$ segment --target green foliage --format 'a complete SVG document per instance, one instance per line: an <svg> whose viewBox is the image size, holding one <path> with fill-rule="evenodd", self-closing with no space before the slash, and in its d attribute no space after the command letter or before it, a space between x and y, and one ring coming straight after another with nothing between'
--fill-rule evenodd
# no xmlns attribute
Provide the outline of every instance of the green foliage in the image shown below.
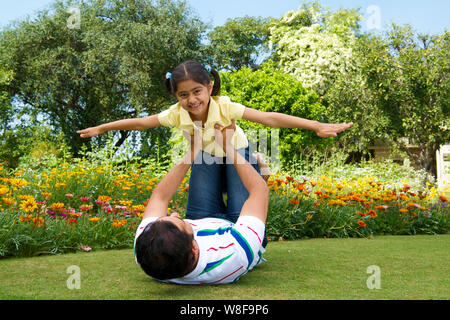
<svg viewBox="0 0 450 320"><path fill-rule="evenodd" d="M25 127L17 126L13 129L7 130L2 136L2 144L0 148L0 159L6 162L8 168L16 168L22 165L37 168L47 165L51 158L55 162L57 158L67 158L71 156L69 147L68 147L62 134L54 135L48 127L36 125Z"/></svg>
<svg viewBox="0 0 450 320"><path fill-rule="evenodd" d="M312 88L322 95L327 91L337 75L347 73L355 68L355 63L352 51L352 47L356 39L356 35L359 30L359 22L362 17L356 10L341 9L334 13L330 12L327 7L322 7L319 2L303 4L297 11L288 11L279 21L274 21L270 28L270 42L276 52L275 56L281 67L287 73L291 73L308 88Z"/></svg>
<svg viewBox="0 0 450 320"><path fill-rule="evenodd" d="M253 68L262 63L260 62L261 56L268 53L268 49L269 25L272 19L268 18L254 17L245 16L241 18L228 19L223 26L218 26L208 34L210 42L206 49L209 53L211 61L219 69L238 70L244 67L249 67Z"/></svg>
<svg viewBox="0 0 450 320"><path fill-rule="evenodd" d="M449 122L450 116L449 76L450 66L450 35L449 31L439 36L427 36L415 35L411 27L407 26L403 28L393 25L384 38L380 36L367 36L360 38L355 47L355 54L358 59L358 67L352 74L342 74L325 98L328 104L327 115L331 121L346 121L351 118L355 123L344 143L348 149L363 151L376 138L395 144L399 149L406 152L411 159L421 167L435 173L435 154L439 147L450 140ZM420 146L418 155L407 148L402 137L407 137L410 143Z"/></svg>
<svg viewBox="0 0 450 320"><path fill-rule="evenodd" d="M162 82L166 71L188 58L201 58L201 38L206 26L190 11L185 2L166 0L126 0L122 1L112 0L65 1L57 0L48 11L39 12L34 20L21 21L3 30L0 38L1 58L7 69L14 72L14 80L8 88L13 97L24 104L26 114L45 114L57 132L62 131L76 156L83 143L89 143L76 135L77 130L124 118L130 118L158 112L169 101ZM66 11L72 6L78 7L81 15L80 28L69 28L68 23L74 14ZM126 132L121 132L122 141L126 136ZM106 142L102 136L96 140Z"/></svg>
<svg viewBox="0 0 450 320"><path fill-rule="evenodd" d="M222 73L222 94L230 97L233 102L241 103L247 107L252 108L266 112L278 112L308 119L322 121L321 117L325 110L319 98L315 92L304 88L301 83L292 76L284 73L276 68L271 60L263 64L259 70L253 71L249 68L245 68L233 73ZM330 143L331 139L327 140L317 137L313 131L302 131L299 129L281 129L279 133L279 144L281 160L287 161L296 159L303 148L314 146L314 148L321 149ZM247 121L241 121L237 124L246 132L252 130L257 133L262 129L268 129L260 124ZM268 146L272 145L269 139Z"/></svg>
<svg viewBox="0 0 450 320"><path fill-rule="evenodd" d="M7 89L13 79L13 71L7 71L1 67L0 63L0 133L2 137L9 127L9 122L12 117L13 109L10 103L10 95Z"/></svg>

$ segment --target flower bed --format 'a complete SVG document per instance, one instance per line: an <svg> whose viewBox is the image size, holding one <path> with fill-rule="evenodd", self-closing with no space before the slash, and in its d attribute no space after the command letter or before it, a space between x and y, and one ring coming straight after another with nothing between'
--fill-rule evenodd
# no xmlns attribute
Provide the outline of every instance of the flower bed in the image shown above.
<svg viewBox="0 0 450 320"><path fill-rule="evenodd" d="M119 167L109 164L102 166L83 161L61 163L52 168L38 171L30 168L9 172L0 165L0 257L51 254L80 250L123 248L132 248L135 230L140 221L151 192L165 172L150 165L143 167L135 163ZM439 193L433 187L415 191L408 185L393 189L391 184L371 178L353 178L341 179L323 176L315 180L305 177L296 179L292 177L279 175L270 177L268 183L271 190L267 226L267 235L270 240L297 239L308 237L365 237L381 234L435 234L449 232L449 207L446 193ZM188 187L186 177L170 205L169 212L175 211L184 216Z"/></svg>

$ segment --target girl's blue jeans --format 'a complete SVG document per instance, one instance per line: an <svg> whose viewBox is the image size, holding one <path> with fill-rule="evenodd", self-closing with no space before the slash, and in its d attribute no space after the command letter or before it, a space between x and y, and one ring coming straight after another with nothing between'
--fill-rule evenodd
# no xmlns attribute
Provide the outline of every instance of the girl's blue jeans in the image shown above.
<svg viewBox="0 0 450 320"><path fill-rule="evenodd" d="M187 219L218 218L224 219L235 223L239 217L243 205L248 198L249 194L242 182L233 164L227 163L225 157L215 157L201 150L191 167L191 174L189 184L189 189L186 216ZM255 169L260 174L256 159L251 152L250 147L237 150ZM267 246L268 241L265 234L262 244L263 248ZM227 193L226 204L223 197L224 192Z"/></svg>
<svg viewBox="0 0 450 320"><path fill-rule="evenodd" d="M201 150L197 156L191 168L191 174L189 184L189 190L186 217L188 219L199 219L211 217L225 219L235 223L239 217L243 204L248 199L249 194L242 182L233 164L227 163L225 157L215 157ZM256 159L251 153L249 148L236 150L260 173ZM226 203L223 196L226 192Z"/></svg>

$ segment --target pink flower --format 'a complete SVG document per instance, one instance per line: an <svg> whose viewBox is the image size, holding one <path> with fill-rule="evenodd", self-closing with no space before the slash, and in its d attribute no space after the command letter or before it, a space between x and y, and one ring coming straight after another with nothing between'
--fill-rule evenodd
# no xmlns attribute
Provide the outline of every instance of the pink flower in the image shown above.
<svg viewBox="0 0 450 320"><path fill-rule="evenodd" d="M90 198L88 197L81 197L80 199L81 201L85 201L85 202L89 201Z"/></svg>
<svg viewBox="0 0 450 320"><path fill-rule="evenodd" d="M88 252L92 250L92 248L88 246L84 246L83 244L80 244L80 248L85 251Z"/></svg>
<svg viewBox="0 0 450 320"><path fill-rule="evenodd" d="M74 195L70 193L68 193L64 195L69 198L73 198Z"/></svg>

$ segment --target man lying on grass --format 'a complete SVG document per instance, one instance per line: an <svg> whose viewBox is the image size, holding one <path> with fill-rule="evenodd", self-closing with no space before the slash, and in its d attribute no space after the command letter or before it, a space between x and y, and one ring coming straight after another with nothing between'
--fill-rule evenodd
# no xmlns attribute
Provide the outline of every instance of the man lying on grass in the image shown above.
<svg viewBox="0 0 450 320"><path fill-rule="evenodd" d="M137 230L135 240L135 249L136 261L148 275L158 280L170 283L185 284L224 284L234 282L262 261L261 255L263 254L262 239L264 238L267 213L269 192L266 183L260 175L234 148L231 142L235 127L234 121L231 126L224 128L216 126L216 140L226 153L228 161L233 163L244 185L248 191L249 196L243 206L238 220L234 224L228 221L216 218L207 218L197 220L181 219L177 215L167 216L168 205L194 160L201 145L197 138L189 137L191 147L184 157L160 182L153 192L146 209L142 221ZM191 191L195 192L196 185L190 185ZM216 201L222 201L220 196Z"/></svg>

